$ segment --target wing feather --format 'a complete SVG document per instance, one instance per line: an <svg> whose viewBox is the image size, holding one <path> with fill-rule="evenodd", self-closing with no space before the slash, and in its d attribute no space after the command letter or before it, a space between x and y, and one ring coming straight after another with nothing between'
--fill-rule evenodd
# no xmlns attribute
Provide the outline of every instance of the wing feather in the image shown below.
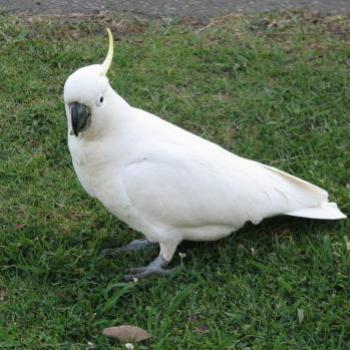
<svg viewBox="0 0 350 350"><path fill-rule="evenodd" d="M257 225L263 218L295 211L309 207L316 206L327 200L327 193L317 187L286 173L265 165L238 157L220 148L206 152L196 149L189 151L181 147L163 147L157 147L157 152L129 165L123 172L123 180L129 197L133 205L151 221L176 227L199 227L209 225L227 225L237 228L241 227L249 220Z"/></svg>

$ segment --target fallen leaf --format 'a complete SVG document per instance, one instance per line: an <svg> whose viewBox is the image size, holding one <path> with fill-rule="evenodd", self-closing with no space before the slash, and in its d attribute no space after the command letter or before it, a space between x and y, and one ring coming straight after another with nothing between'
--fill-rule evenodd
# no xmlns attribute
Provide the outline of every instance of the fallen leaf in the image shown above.
<svg viewBox="0 0 350 350"><path fill-rule="evenodd" d="M149 339L151 336L148 332L143 329L136 326L124 325L119 326L106 328L103 330L103 334L109 337L112 337L117 339L121 342L140 342Z"/></svg>
<svg viewBox="0 0 350 350"><path fill-rule="evenodd" d="M27 226L24 224L16 224L16 226L15 226L17 230L19 230Z"/></svg>
<svg viewBox="0 0 350 350"><path fill-rule="evenodd" d="M202 324L198 326L195 329L196 333L201 334L205 334L209 333L209 328L206 324Z"/></svg>
<svg viewBox="0 0 350 350"><path fill-rule="evenodd" d="M299 309L297 310L299 323L300 324L303 322L304 318L304 311L303 309Z"/></svg>
<svg viewBox="0 0 350 350"><path fill-rule="evenodd" d="M350 251L350 242L348 238L346 237L348 236L344 236L346 249L348 251Z"/></svg>

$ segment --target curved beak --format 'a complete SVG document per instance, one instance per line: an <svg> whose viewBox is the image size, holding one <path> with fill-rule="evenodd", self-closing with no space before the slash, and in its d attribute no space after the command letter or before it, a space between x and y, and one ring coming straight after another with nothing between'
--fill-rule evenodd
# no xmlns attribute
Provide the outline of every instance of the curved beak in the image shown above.
<svg viewBox="0 0 350 350"><path fill-rule="evenodd" d="M73 131L75 136L78 136L79 132L83 131L84 130L90 125L91 119L90 109L85 105L81 104L77 102L74 102L69 105L71 115L71 119Z"/></svg>

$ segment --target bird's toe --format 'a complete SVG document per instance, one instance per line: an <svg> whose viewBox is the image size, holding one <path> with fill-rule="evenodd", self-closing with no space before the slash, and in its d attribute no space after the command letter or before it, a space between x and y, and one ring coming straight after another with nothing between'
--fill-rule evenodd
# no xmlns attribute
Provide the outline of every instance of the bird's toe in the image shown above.
<svg viewBox="0 0 350 350"><path fill-rule="evenodd" d="M180 267L176 267L171 269L155 268L135 268L129 269L130 274L125 275L124 278L125 281L135 281L147 278L153 276L165 276L170 275L174 273L179 270Z"/></svg>
<svg viewBox="0 0 350 350"><path fill-rule="evenodd" d="M130 274L138 274L143 272L148 268L146 267L136 267L134 268L129 268L128 271Z"/></svg>

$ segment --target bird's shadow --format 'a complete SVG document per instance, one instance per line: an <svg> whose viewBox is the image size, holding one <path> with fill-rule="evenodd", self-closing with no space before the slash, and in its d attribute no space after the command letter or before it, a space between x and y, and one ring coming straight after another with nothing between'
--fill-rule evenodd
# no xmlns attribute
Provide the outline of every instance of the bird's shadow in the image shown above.
<svg viewBox="0 0 350 350"><path fill-rule="evenodd" d="M330 221L314 220L285 216L279 216L266 219L258 225L253 225L252 223L248 223L241 229L227 237L217 241L196 242L186 241L180 244L177 251L190 257L186 262L186 266L190 268L191 264L195 268L201 269L201 266L208 266L209 263L212 269L221 262L223 255L226 255L233 265L235 264L234 258L238 250L246 250L249 254L249 258L258 250L265 255L276 252L277 246L276 242L282 242L286 240L297 242L304 242L306 237L314 241L315 235L319 236L333 228L336 223ZM174 264L178 264L183 259L179 256L174 257Z"/></svg>

